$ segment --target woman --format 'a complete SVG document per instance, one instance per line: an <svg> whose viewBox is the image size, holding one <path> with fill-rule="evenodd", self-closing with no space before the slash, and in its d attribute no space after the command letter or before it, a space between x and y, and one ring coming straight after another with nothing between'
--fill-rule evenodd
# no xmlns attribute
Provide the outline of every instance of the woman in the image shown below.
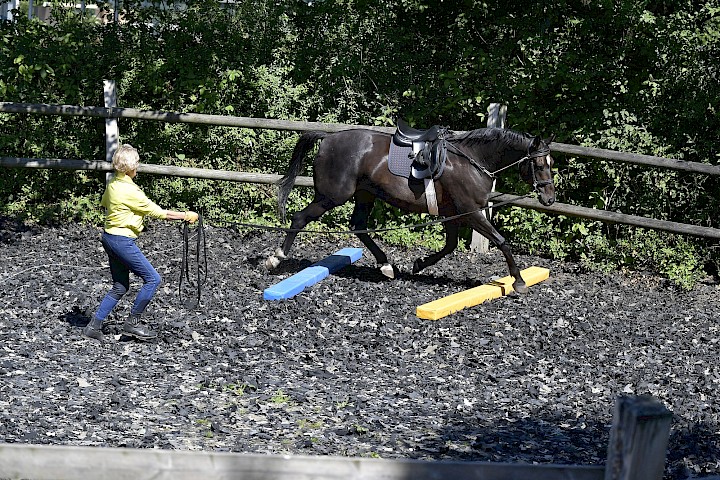
<svg viewBox="0 0 720 480"><path fill-rule="evenodd" d="M142 278L143 284L134 301L130 313L123 326L123 334L145 341L156 338L157 334L142 324L140 318L161 283L161 277L136 245L136 240L143 227L143 220L146 215L155 218L174 220L183 220L192 223L198 220L198 214L192 211L180 212L163 209L149 199L134 182L140 162L138 151L128 143L119 147L113 157L113 166L115 173L108 184L102 198L101 204L106 210L104 229L101 240L104 249L108 255L113 285L102 301L90 322L82 331L85 337L103 341L102 324L119 301L129 290L129 273L132 272Z"/></svg>

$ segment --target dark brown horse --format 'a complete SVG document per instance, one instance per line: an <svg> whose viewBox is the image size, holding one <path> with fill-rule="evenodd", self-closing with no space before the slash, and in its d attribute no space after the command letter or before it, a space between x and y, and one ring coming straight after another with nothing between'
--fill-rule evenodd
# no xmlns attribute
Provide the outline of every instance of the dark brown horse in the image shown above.
<svg viewBox="0 0 720 480"><path fill-rule="evenodd" d="M354 198L355 205L350 222L351 230L366 230L368 219L376 197L407 212L427 213L428 209L424 183L393 174L388 167L388 154L392 135L371 130L355 129L335 133L305 132L296 144L288 171L280 182L279 197L279 211L284 222L287 198L302 167L304 157L316 142L322 139L318 152L314 160L314 199L309 205L292 216L291 228L282 245L265 263L269 269L275 268L288 255L298 231L312 221L318 220L324 213ZM462 215L445 223L446 244L442 250L427 257L415 261L413 273L434 264L457 247L458 239L458 227L468 226L487 238L504 253L510 273L515 279L513 286L516 292L523 293L528 290L505 240L481 212L487 205L495 175L514 165L518 165L522 179L534 187L542 204L549 205L555 201L555 190L551 171L553 160L550 154L549 142L536 137L506 129L489 128L475 130L461 134L450 133L446 136L447 146L447 158L443 173L435 182L438 214L443 217ZM356 234L372 253L385 276L394 277L395 268L389 264L385 254L366 232Z"/></svg>

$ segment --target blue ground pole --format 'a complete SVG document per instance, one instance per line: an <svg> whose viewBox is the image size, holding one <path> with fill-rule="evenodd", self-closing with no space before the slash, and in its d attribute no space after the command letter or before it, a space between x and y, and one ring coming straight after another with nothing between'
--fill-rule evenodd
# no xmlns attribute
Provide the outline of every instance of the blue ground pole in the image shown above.
<svg viewBox="0 0 720 480"><path fill-rule="evenodd" d="M291 298L301 292L307 287L319 282L328 276L353 263L362 257L362 248L344 248L329 256L319 261L288 278L264 290L264 300L278 300Z"/></svg>

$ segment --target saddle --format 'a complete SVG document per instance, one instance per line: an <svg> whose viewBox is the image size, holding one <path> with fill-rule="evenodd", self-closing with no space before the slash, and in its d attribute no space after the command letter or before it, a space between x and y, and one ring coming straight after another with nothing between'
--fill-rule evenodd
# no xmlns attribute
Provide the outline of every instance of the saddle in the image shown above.
<svg viewBox="0 0 720 480"><path fill-rule="evenodd" d="M396 131L393 135L393 141L397 146L411 147L413 151L408 155L412 160L412 176L419 179L429 178L438 178L442 173L447 157L447 149L445 137L449 128L437 125L425 130L412 128L402 119L398 118Z"/></svg>

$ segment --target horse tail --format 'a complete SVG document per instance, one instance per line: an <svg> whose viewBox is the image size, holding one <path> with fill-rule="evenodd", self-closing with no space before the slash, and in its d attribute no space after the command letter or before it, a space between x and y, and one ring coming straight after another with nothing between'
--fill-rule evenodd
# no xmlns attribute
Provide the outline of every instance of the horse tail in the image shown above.
<svg viewBox="0 0 720 480"><path fill-rule="evenodd" d="M300 137L293 151L290 164L287 173L283 176L279 182L278 205L278 213L283 223L286 223L286 205L290 192L294 185L296 178L302 170L303 161L309 151L317 141L324 138L329 134L326 132L305 132Z"/></svg>

